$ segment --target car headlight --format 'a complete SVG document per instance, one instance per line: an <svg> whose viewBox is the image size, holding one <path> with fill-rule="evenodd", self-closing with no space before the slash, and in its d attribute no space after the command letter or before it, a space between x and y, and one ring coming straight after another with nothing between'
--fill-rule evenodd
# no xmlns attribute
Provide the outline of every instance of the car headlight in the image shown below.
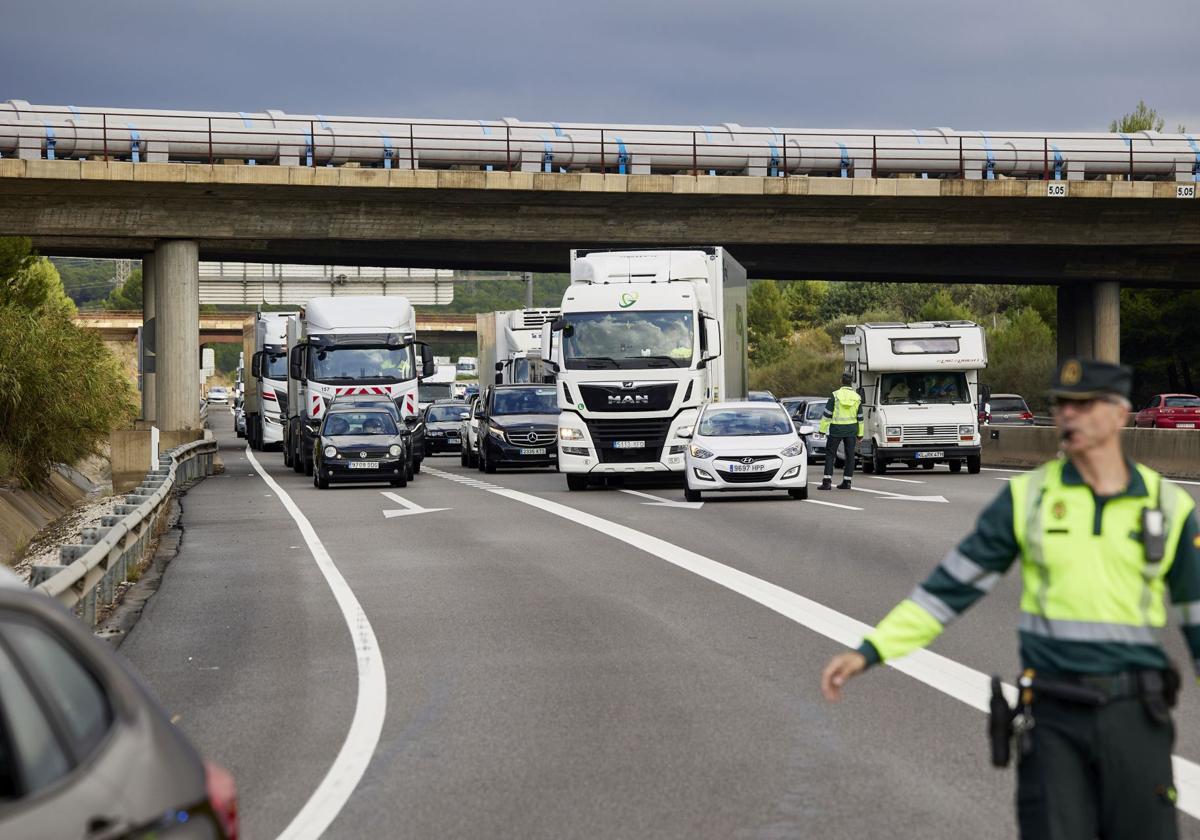
<svg viewBox="0 0 1200 840"><path fill-rule="evenodd" d="M710 459L714 457L715 454L697 445L693 444L689 446L689 451L692 457L700 459Z"/></svg>
<svg viewBox="0 0 1200 840"><path fill-rule="evenodd" d="M804 447L802 442L798 442L786 448L780 453L782 457L787 458L801 456L804 452Z"/></svg>
<svg viewBox="0 0 1200 840"><path fill-rule="evenodd" d="M694 431L694 424L679 427L676 432L676 436L684 438L690 437Z"/></svg>
<svg viewBox="0 0 1200 840"><path fill-rule="evenodd" d="M584 434L582 430L573 428L559 428L559 436L561 440L568 441L580 441L584 439Z"/></svg>
<svg viewBox="0 0 1200 840"><path fill-rule="evenodd" d="M403 451L402 447L398 444L392 444L389 448L389 454L393 457L399 457Z"/></svg>
<svg viewBox="0 0 1200 840"><path fill-rule="evenodd" d="M885 429L885 435L889 437L901 437L901 426L887 426Z"/></svg>
<svg viewBox="0 0 1200 840"><path fill-rule="evenodd" d="M315 435L318 431L320 426L320 421L310 421L305 424L308 432Z"/></svg>
<svg viewBox="0 0 1200 840"><path fill-rule="evenodd" d="M329 445L324 448L323 452L326 458L335 458L337 455L337 451L336 447L332 445Z"/></svg>
<svg viewBox="0 0 1200 840"><path fill-rule="evenodd" d="M504 430L499 426L489 423L488 428L488 433L493 436L499 439L504 439Z"/></svg>
<svg viewBox="0 0 1200 840"><path fill-rule="evenodd" d="M974 427L970 425L959 425L959 436L974 436Z"/></svg>

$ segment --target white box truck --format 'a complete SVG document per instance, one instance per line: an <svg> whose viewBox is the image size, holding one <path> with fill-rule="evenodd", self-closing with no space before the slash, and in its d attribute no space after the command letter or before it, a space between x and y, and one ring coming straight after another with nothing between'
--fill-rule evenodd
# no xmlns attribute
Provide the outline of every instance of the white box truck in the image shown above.
<svg viewBox="0 0 1200 840"><path fill-rule="evenodd" d="M561 317L543 330L543 347L556 374L559 404L559 467L572 491L586 488L591 480L629 474L682 473L687 435L703 402L742 399L747 395L746 270L722 247L698 247L678 250L602 251L576 250L571 253L571 283L562 297Z"/></svg>
<svg viewBox="0 0 1200 840"><path fill-rule="evenodd" d="M453 385L457 374L455 366L448 356L434 356L435 371L432 375L422 379L418 388L418 410L423 413L426 407L436 400L452 398L453 394Z"/></svg>
<svg viewBox="0 0 1200 840"><path fill-rule="evenodd" d="M846 326L841 341L844 351L845 372L851 374L863 398L865 429L860 451L865 472L883 473L892 462L930 469L937 463L947 463L952 472L960 472L965 462L970 473L979 473L981 462L981 443L978 424L979 374L987 365L986 335L982 327L968 320L912 323L872 323Z"/></svg>
<svg viewBox="0 0 1200 840"><path fill-rule="evenodd" d="M557 320L561 313L556 307L481 313L477 315L478 370L482 371L484 384L518 384L539 383L543 381L542 352L542 327Z"/></svg>
<svg viewBox="0 0 1200 840"><path fill-rule="evenodd" d="M415 340L415 312L406 298L398 296L313 297L288 324L288 417L284 442L285 463L311 476L313 460L312 448L327 406L338 396L371 395L392 400L405 420L418 417L417 391L419 378L435 372L431 347Z"/></svg>
<svg viewBox="0 0 1200 840"><path fill-rule="evenodd" d="M244 330L244 353L251 360L244 383L243 406L245 412L247 440L252 449L259 450L282 443L287 407L287 322L296 312L264 312L258 311Z"/></svg>

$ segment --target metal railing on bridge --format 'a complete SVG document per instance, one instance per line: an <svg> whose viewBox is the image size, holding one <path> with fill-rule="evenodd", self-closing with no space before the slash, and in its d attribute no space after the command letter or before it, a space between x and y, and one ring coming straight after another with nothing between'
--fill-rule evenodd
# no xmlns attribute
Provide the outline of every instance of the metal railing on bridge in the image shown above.
<svg viewBox="0 0 1200 840"><path fill-rule="evenodd" d="M15 100L0 104L0 155L34 159L96 159L108 161L264 164L316 167L345 165L389 169L459 169L544 172L596 172L604 174L657 174L870 177L1165 180L1188 182L1200 181L1200 142L1191 134L1135 133L961 132L946 128L896 131L756 128L727 123L717 126L659 126L524 122L513 119L444 121L290 115L283 112L193 112L39 106Z"/></svg>

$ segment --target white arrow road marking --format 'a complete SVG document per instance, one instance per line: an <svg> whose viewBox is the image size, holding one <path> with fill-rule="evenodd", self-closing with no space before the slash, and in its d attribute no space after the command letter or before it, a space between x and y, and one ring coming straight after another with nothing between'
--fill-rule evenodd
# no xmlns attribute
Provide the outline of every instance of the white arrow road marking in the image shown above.
<svg viewBox="0 0 1200 840"><path fill-rule="evenodd" d="M699 509L703 507L704 502L683 502L665 499L646 493L627 489L619 488L621 492L653 500L648 502L643 502L642 504L653 506L659 506L690 509Z"/></svg>
<svg viewBox="0 0 1200 840"><path fill-rule="evenodd" d="M940 503L949 503L945 497L940 495L930 496L919 496L903 494L891 491L886 491L860 487L852 487L852 490L862 492L879 495L892 499L927 502Z"/></svg>
<svg viewBox="0 0 1200 840"><path fill-rule="evenodd" d="M743 596L785 617L842 645L856 647L870 626L820 603L649 534L560 503L519 491L494 486L489 492L538 509L617 540ZM990 679L988 675L929 650L919 650L904 657L889 661L887 665L981 712L989 710ZM1176 787L1179 793L1176 809L1200 819L1200 765L1176 755L1173 760ZM428 473L443 478L453 479L452 474L426 467ZM1016 699L1016 688L1006 684L1005 689L1010 703Z"/></svg>
<svg viewBox="0 0 1200 840"><path fill-rule="evenodd" d="M383 510L382 513L387 519L418 514L448 510L451 508L425 508L394 493L385 491L380 491L382 495L403 506L404 510Z"/></svg>

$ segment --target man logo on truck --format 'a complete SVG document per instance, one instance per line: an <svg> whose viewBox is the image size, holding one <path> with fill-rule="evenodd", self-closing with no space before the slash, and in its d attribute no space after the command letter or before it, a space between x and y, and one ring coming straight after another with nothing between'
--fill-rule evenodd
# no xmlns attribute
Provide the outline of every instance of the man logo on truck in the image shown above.
<svg viewBox="0 0 1200 840"><path fill-rule="evenodd" d="M608 395L608 405L648 405L649 400L647 395Z"/></svg>
<svg viewBox="0 0 1200 840"><path fill-rule="evenodd" d="M640 296L635 292L626 292L621 295L619 303L620 308L628 308L635 304Z"/></svg>

